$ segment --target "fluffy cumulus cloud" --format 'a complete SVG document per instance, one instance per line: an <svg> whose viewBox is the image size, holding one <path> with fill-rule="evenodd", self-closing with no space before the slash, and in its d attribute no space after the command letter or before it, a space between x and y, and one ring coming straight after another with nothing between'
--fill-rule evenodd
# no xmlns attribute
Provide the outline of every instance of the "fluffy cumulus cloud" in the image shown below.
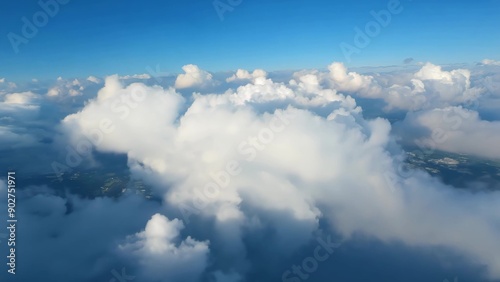
<svg viewBox="0 0 500 282"><path fill-rule="evenodd" d="M208 242L200 242L188 237L177 244L175 241L180 236L180 230L184 228L183 224L179 219L170 220L166 217L156 213L147 223L144 231L138 233L128 238L128 242L120 247L122 251L136 258L138 262L143 267L143 271L140 275L150 281L197 281L206 267L208 258L209 249Z"/></svg>
<svg viewBox="0 0 500 282"><path fill-rule="evenodd" d="M87 79L87 81L89 81L97 84L98 83L102 82L101 81L100 79L94 76L89 76Z"/></svg>
<svg viewBox="0 0 500 282"><path fill-rule="evenodd" d="M412 82L414 86L406 97L410 99L401 99L401 88L397 87L398 93L393 96L393 104L408 105L413 103L413 107L401 107L416 110L407 112L405 119L396 123L395 134L401 138L403 143L422 148L476 156L482 158L499 159L500 155L496 151L491 149L499 138L496 133L498 129L498 112L500 89L499 85L500 79L498 72L482 67L473 70L463 69L457 69L445 72L441 67L427 63L417 72L413 75Z"/></svg>
<svg viewBox="0 0 500 282"><path fill-rule="evenodd" d="M377 83L372 76L359 74L355 72L349 72L343 63L335 62L328 66L328 72L323 72L316 70L305 70L294 73L294 78L300 80L300 78L309 80L314 79L314 83L336 91L346 93L371 96L375 98L379 96L381 90Z"/></svg>
<svg viewBox="0 0 500 282"><path fill-rule="evenodd" d="M38 112L40 108L39 102L41 97L30 91L26 91L28 92L11 93L0 95L0 99L4 99L0 103L0 113L4 116L1 118L12 119L18 119L18 122L26 121L28 119L32 119Z"/></svg>
<svg viewBox="0 0 500 282"><path fill-rule="evenodd" d="M375 99L383 99L386 103L385 110L412 110L429 109L435 107L453 106L471 102L478 99L485 91L484 86L471 86L471 72L466 69L456 69L449 71L443 70L442 67L429 63L424 64L419 71L408 73L403 72L396 76L387 74L365 75L350 71L341 63L332 63L328 68L329 72L319 72L315 70L308 73L317 75L321 84L326 85L333 89L350 94L356 97ZM298 76L304 72L299 72Z"/></svg>
<svg viewBox="0 0 500 282"><path fill-rule="evenodd" d="M77 96L82 94L82 92L85 88L85 84L80 81L77 79L69 80L65 80L61 77L60 76L57 80L56 85L55 85L48 89L47 94L48 97L74 96ZM87 81L92 82L92 80L87 79Z"/></svg>
<svg viewBox="0 0 500 282"><path fill-rule="evenodd" d="M361 75L355 72L348 72L346 67L341 63L336 62L331 64L328 68L330 72L328 78L328 80L332 86L332 87L341 91L352 92L359 92L357 91L366 92L372 94L378 93L379 89L374 84L373 77L369 76Z"/></svg>
<svg viewBox="0 0 500 282"><path fill-rule="evenodd" d="M404 137L406 142L418 146L432 149L477 156L484 158L500 159L500 151L493 149L500 141L500 121L489 121L481 120L477 112L459 107L448 107L446 108L440 108L408 114L403 122L397 124L398 135Z"/></svg>
<svg viewBox="0 0 500 282"><path fill-rule="evenodd" d="M476 193L446 185L423 171L414 169L403 173L401 169L405 154L400 144L489 158L500 158L495 148L500 141L500 125L493 114L487 121L482 113L486 91L491 92L490 102L497 98L495 67L477 66L478 70L440 67L429 63L395 72L363 73L349 70L342 63L334 62L325 70L301 70L281 80L262 70L238 70L222 84L217 84L211 74L193 65L187 65L171 86L159 86L144 76L108 76L102 85L99 78L59 80L42 90L0 90L0 146L4 151L32 146L44 138L34 128L40 127L39 119L46 109L51 112L59 107L68 110L48 117L59 124L51 126L63 148L72 148L74 154L91 158L93 154L121 155L125 158L130 176L152 186L154 200L126 194L116 199L105 198L83 199L61 189L48 186L29 186L19 192L20 246L19 264L31 265L30 271L20 271L17 281L33 281L42 277L56 281L121 281L117 275L133 277L138 281L244 282L249 281L302 281L304 276L290 266L309 257L318 243L318 235L331 234L347 246L363 237L388 246L398 244L414 250L419 248L451 253L456 260L477 271L476 280L500 279L499 191ZM383 118L367 118L364 110L376 99L387 112L404 110L399 121L392 123ZM341 259L328 260L322 269L333 269L354 254L345 254ZM5 201L5 181L0 180L0 200ZM197 90L190 96L179 91ZM319 244L328 248L330 239ZM317 274L326 279L329 275Z"/></svg>
<svg viewBox="0 0 500 282"><path fill-rule="evenodd" d="M194 95L191 102L186 101L173 89L136 83L125 86L116 77L109 77L95 99L90 100L80 112L67 116L61 123L68 137L76 143L87 138L98 151L127 154L130 172L151 182L167 207L167 216L155 215L146 225L145 230L135 234L121 247L125 257L134 257L141 262L139 273L147 273L159 281L164 277L193 281L197 276L223 280L242 277L257 270L267 269L257 262L263 259L278 261L288 257L308 243L320 228L320 221L326 221L347 240L358 234L366 234L387 243L397 241L410 246L443 247L458 253L469 261L487 267L483 274L498 279L500 275L498 208L499 193L475 194L455 190L419 170L406 177L398 175L401 152L391 136L391 124L385 119L364 119L360 108L352 97L341 92L375 91L384 92L373 77L348 72L343 65L336 63L329 66L329 72L307 71L296 73L288 83L279 83L262 76L253 80L241 71L240 76L250 79L248 84L219 94ZM407 96L413 91L447 101L462 101L475 95L469 84L469 73L463 70L445 71L428 63L413 75ZM210 76L194 66L187 66L175 82L178 88L199 85ZM477 116L467 126L471 131L479 126L489 130L495 129L496 125L482 123ZM181 234L180 229L194 223L203 227L203 233L193 226L189 231L194 235ZM265 249L250 238L265 233ZM174 261L188 261L193 270L188 272ZM432 125L432 117L417 119L424 126ZM448 145L452 145L461 136L452 136ZM172 262L161 266L160 260Z"/></svg>
<svg viewBox="0 0 500 282"><path fill-rule="evenodd" d="M237 82L254 81L258 78L266 78L267 74L267 72L261 69L258 69L254 70L251 74L249 71L242 69L238 69L232 76L226 79L226 82Z"/></svg>
<svg viewBox="0 0 500 282"><path fill-rule="evenodd" d="M210 73L201 69L198 66L191 64L182 67L184 74L179 74L175 82L175 88L181 89L185 88L209 86L214 84L213 77Z"/></svg>
<svg viewBox="0 0 500 282"><path fill-rule="evenodd" d="M416 72L406 84L395 84L390 86L387 90L382 92L383 97L388 103L388 107L415 110L443 106L458 105L470 102L478 98L484 90L479 87L471 87L470 71L465 69L457 69L449 71L442 70L441 66L437 66L427 62L420 70Z"/></svg>
<svg viewBox="0 0 500 282"><path fill-rule="evenodd" d="M29 105L36 97L35 93L30 92L23 92L21 93L13 93L7 94L3 97L5 97L4 104Z"/></svg>

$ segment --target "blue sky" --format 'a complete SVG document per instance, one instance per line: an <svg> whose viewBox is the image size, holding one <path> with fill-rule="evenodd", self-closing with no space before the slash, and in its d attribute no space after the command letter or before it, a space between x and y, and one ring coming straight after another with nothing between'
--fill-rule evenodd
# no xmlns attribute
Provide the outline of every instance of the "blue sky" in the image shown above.
<svg viewBox="0 0 500 282"><path fill-rule="evenodd" d="M231 11L224 13L224 20L220 19L211 0L162 1L158 0L135 1L123 0L90 1L70 0L68 4L60 5L60 11L48 21L28 43L19 45L19 52L15 54L7 35L11 32L21 35L22 17L27 17L31 21L35 13L42 10L36 1L21 1L4 3L0 13L2 21L0 47L0 76L16 81L34 78L44 79L58 77L102 76L117 73L122 74L145 73L146 67L159 65L163 71L180 72L183 65L193 63L210 71L263 68L267 70L294 69L324 67L332 61L343 61L349 66L371 66L400 64L405 58L412 57L419 61L431 61L438 64L457 63L473 63L486 58L499 59L500 39L498 28L500 24L500 0L470 1L417 1L401 0L402 12L393 16L388 26L381 28L380 32L361 53L353 55L351 62L346 62L339 45L342 41L353 45L356 25L362 29L373 19L369 11L386 9L388 0L337 1L315 0L244 0Z"/></svg>

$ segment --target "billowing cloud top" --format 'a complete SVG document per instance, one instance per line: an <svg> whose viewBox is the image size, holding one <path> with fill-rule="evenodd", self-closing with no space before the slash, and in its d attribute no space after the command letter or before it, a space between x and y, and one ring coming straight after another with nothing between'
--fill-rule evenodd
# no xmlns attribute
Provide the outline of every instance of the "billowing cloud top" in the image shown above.
<svg viewBox="0 0 500 282"><path fill-rule="evenodd" d="M253 81L258 78L266 78L267 74L267 72L261 69L257 69L255 70L251 73L246 70L242 69L238 69L235 74L234 74L230 77L226 79L226 82L243 81Z"/></svg>
<svg viewBox="0 0 500 282"><path fill-rule="evenodd" d="M199 67L195 65L190 64L182 67L185 74L179 74L175 82L175 87L179 89L194 87L205 86L209 85L213 83L211 74L205 71L200 69Z"/></svg>

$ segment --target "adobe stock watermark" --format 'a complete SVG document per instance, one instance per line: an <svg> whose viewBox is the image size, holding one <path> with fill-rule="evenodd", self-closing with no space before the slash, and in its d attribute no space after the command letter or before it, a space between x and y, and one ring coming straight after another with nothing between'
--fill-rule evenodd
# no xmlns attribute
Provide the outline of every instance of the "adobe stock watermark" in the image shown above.
<svg viewBox="0 0 500 282"><path fill-rule="evenodd" d="M51 18L54 18L60 11L61 5L67 5L71 0L39 0L38 3L41 9L33 14L31 18L23 17L21 18L22 26L19 35L18 33L10 32L6 35L13 49L14 53L19 54L19 48L21 44L28 44L30 40L34 38L38 33L40 28L42 28L46 26Z"/></svg>
<svg viewBox="0 0 500 282"><path fill-rule="evenodd" d="M332 242L330 234L325 240L319 236L316 240L318 244L313 250L311 255L303 259L300 264L291 266L291 268L283 272L282 277L282 282L299 282L304 281L309 279L311 275L318 270L320 262L328 260L335 251L335 249L339 248L342 244L341 242Z"/></svg>
<svg viewBox="0 0 500 282"><path fill-rule="evenodd" d="M239 6L243 1L244 0L214 0L212 4L220 20L220 21L224 21L224 15L225 13L234 11L235 7Z"/></svg>
<svg viewBox="0 0 500 282"><path fill-rule="evenodd" d="M391 23L393 15L397 15L401 13L404 9L399 0L390 0L387 5L387 8L377 12L373 10L369 12L373 19L365 24L364 28L362 29L357 26L354 28L355 34L353 40L353 44L342 42L339 46L347 62L351 62L351 58L353 54L358 54L371 43L372 39L376 37L381 33L382 29L387 27Z"/></svg>
<svg viewBox="0 0 500 282"><path fill-rule="evenodd" d="M217 198L220 194L222 189L227 188L230 184L232 178L239 175L244 171L239 161L233 159L226 162L224 169L210 174L211 181L205 184L202 189L196 189L192 198L192 202L187 204L180 204L179 209L185 223L189 224L191 215L196 214L200 214L207 207L211 200ZM239 144L237 148L239 155L243 156L246 162L250 162L254 161L260 151L265 150L267 146L275 140L276 134L283 132L290 123L290 117L280 112L276 111L274 115L268 123L266 127L260 129L256 136L250 136Z"/></svg>

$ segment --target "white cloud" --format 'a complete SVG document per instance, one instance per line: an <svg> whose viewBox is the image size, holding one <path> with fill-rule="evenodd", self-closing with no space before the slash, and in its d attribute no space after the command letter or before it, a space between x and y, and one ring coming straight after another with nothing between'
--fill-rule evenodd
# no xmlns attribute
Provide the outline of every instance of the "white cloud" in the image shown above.
<svg viewBox="0 0 500 282"><path fill-rule="evenodd" d="M485 59L481 62L483 65L487 65L500 66L500 61L497 61L489 59Z"/></svg>
<svg viewBox="0 0 500 282"><path fill-rule="evenodd" d="M242 69L238 69L232 76L226 79L226 82L245 81L255 81L255 79L260 78L266 78L267 76L267 72L261 69L257 69L255 70L251 73L246 70Z"/></svg>
<svg viewBox="0 0 500 282"><path fill-rule="evenodd" d="M36 97L35 93L29 92L24 92L20 93L16 93L6 94L4 103L9 104L23 104L21 105L31 104L32 102Z"/></svg>
<svg viewBox="0 0 500 282"><path fill-rule="evenodd" d="M457 69L449 71L445 71L439 66L428 63L424 64L421 69L411 75L401 74L399 77L387 79L387 75L371 76L360 75L354 72L348 72L342 64L334 63L329 67L330 71L330 79L331 87L340 91L355 92L353 95L362 97L384 99L387 104L386 110L397 109L412 110L429 109L435 107L442 107L458 105L478 99L485 89L479 87L471 87L471 74L469 70L463 69Z"/></svg>
<svg viewBox="0 0 500 282"><path fill-rule="evenodd" d="M422 82L422 93L425 94L426 108L452 105L456 105L477 99L483 90L481 88L471 87L471 74L469 70L463 69L457 69L449 71L445 71L439 66L434 65L430 63L426 63L418 72L414 74L414 79Z"/></svg>
<svg viewBox="0 0 500 282"><path fill-rule="evenodd" d="M47 93L47 96L52 97L59 96L60 94L60 92L58 88L57 87L53 87L49 89Z"/></svg>
<svg viewBox="0 0 500 282"><path fill-rule="evenodd" d="M86 86L85 81L81 82L77 79L71 80L64 80L62 77L58 77L55 85L48 89L47 96L50 97L60 97L73 96L71 97L82 95L82 91L84 90ZM87 78L86 82L87 81L91 82Z"/></svg>
<svg viewBox="0 0 500 282"><path fill-rule="evenodd" d="M419 170L408 177L398 176L399 156L390 135L392 125L385 119L365 120L351 97L337 93L336 88L346 91L377 89L373 78L350 73L341 65L335 63L326 74L315 71L297 74L287 85L263 78L222 94L194 95L192 104L187 104L174 90L148 86L138 83L124 87L116 77L109 77L97 98L89 101L81 111L64 119L63 126L74 142L102 127L103 120L110 119L114 128L95 141L97 150L127 154L129 167L134 175L152 181L169 208L177 210L174 217L188 219L185 213L192 213L190 218L213 223L213 229L204 230L215 238L224 238L222 245L213 244L221 256L214 258L217 262L225 254L232 259L233 267L243 274L246 255L245 232L259 233L271 229L276 236L267 238L265 256L283 259L307 242L318 228L320 218L330 222L346 239L360 232L388 242L399 241L411 246L446 247L488 267L488 274L494 278L500 278L499 244L500 230L495 220L500 212L497 203L500 195L497 191L482 195L454 190ZM461 101L455 96L470 91L469 74L462 70L446 72L433 65L426 65L411 78L407 95L419 95L424 91L435 94L438 101ZM179 229L179 221L156 218L151 224L151 230L135 237L141 245L139 253L151 254L152 249L160 250L158 257L167 256L171 240ZM203 84L199 76L190 76L189 73L203 73L196 66L185 68L186 74L178 77L179 84L184 87ZM314 113L318 107L328 112L326 116ZM329 79L334 89L323 87ZM201 254L194 263L201 268ZM149 273L164 273L155 268ZM137 256L147 262L149 256Z"/></svg>
<svg viewBox="0 0 500 282"><path fill-rule="evenodd" d="M123 80L132 79L150 79L151 77L151 75L147 74L133 74L135 75L130 75L120 76L120 79L125 79Z"/></svg>
<svg viewBox="0 0 500 282"><path fill-rule="evenodd" d="M69 99L54 99L28 92L14 93L10 91L0 93L1 122L0 131L1 149L31 146L51 134L36 135L21 125L10 124L36 122L36 128L40 128L40 115L52 115L51 109L65 110L58 115L68 115L62 122L62 129L76 150L82 149L82 140L90 139L97 151L126 154L131 175L154 185L154 193L162 199L161 215L151 216L159 210L145 212L140 205L130 205L121 199L67 200L75 212L66 211L65 199L41 197L29 200L24 214L33 230L46 230L47 234L33 231L29 238L30 262L41 261L48 251L54 249L60 259L50 260L66 270L52 274L55 278L76 277L73 281L109 280L111 265L126 265L128 273L143 281L168 277L184 281L195 281L198 276L217 281L244 281L264 267L280 272L279 262L288 261L310 241L312 234L330 225L346 239L362 234L386 242L398 242L408 246L444 248L462 256L473 265L480 263L492 278L500 277L500 263L497 258L500 231L495 220L500 212L497 206L499 192L485 192L481 195L447 186L423 172L413 171L407 176L398 176L399 153L391 134L397 133L409 141L451 152L465 153L483 157L499 157L495 145L500 142L498 122L481 120L482 114L453 105L484 99L481 88L488 87L495 97L497 92L495 68L478 67L472 70L443 68L430 64L414 69L395 72L362 74L347 70L341 63L334 63L324 72L317 70L301 71L287 77L240 70L228 79L232 84L204 88L208 95L196 94L186 100L172 88L144 85L153 81L130 83L117 76L108 77L98 94L90 93L97 86L92 79L61 79L50 87L56 96ZM382 99L394 109L415 109L401 125L394 128L384 119L366 120L355 98L359 96ZM59 246L82 246L88 235L99 244L95 247L72 253ZM212 86L212 76L204 79L182 77L193 87ZM31 263L36 266L26 281L31 281L44 272L48 263ZM106 230L104 237L86 233L81 227L95 223L95 230ZM194 268L189 270L175 263L183 258L193 262ZM123 223L114 220L125 217L135 224ZM493 111L498 108L491 98L487 103ZM50 110L38 115L39 104ZM123 250L116 255L117 242L122 242ZM175 260L166 267L159 260ZM135 218L134 213L140 211L143 217Z"/></svg>
<svg viewBox="0 0 500 282"><path fill-rule="evenodd" d="M500 159L500 151L495 149L500 142L500 121L489 121L481 120L477 112L459 107L448 107L408 114L406 118L398 126L400 136L409 139L405 141L422 147L456 153L472 155L484 158Z"/></svg>
<svg viewBox="0 0 500 282"><path fill-rule="evenodd" d="M128 255L133 256L142 267L141 276L148 281L163 281L168 282L197 281L207 266L208 262L209 246L208 242L201 242L188 237L180 243L176 243L180 235L180 230L184 228L183 223L177 219L171 220L164 216L156 213L147 223L144 231L138 233L128 238L128 242L120 246L121 250Z"/></svg>
<svg viewBox="0 0 500 282"><path fill-rule="evenodd" d="M31 120L35 119L39 112L40 106L40 100L38 96L32 92L28 91L28 92L15 93L11 93L3 95L3 100L0 104L0 113L3 117L7 117L14 120L16 124L21 124ZM11 121L7 124L13 124ZM19 128L20 130L23 128Z"/></svg>
<svg viewBox="0 0 500 282"><path fill-rule="evenodd" d="M87 79L87 81L89 81L93 83L96 83L97 84L101 82L102 81L98 78L94 76L89 76Z"/></svg>
<svg viewBox="0 0 500 282"><path fill-rule="evenodd" d="M191 64L181 67L186 74L179 74L175 82L175 88L180 89L194 87L201 87L213 85L214 83L212 75L206 71L201 70L198 66Z"/></svg>
<svg viewBox="0 0 500 282"><path fill-rule="evenodd" d="M347 72L347 68L341 63L336 62L331 64L328 68L330 72L329 77L332 87L340 91L353 92L366 92L372 95L378 93L380 90L374 83L372 76L361 75L355 72Z"/></svg>

